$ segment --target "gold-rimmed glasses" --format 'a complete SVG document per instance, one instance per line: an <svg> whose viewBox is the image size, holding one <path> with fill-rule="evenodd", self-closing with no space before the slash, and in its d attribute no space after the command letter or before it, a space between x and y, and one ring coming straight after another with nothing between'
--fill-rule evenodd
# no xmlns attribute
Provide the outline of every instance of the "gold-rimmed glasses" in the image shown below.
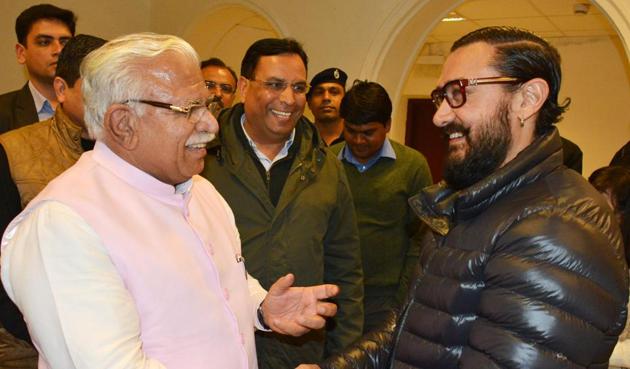
<svg viewBox="0 0 630 369"><path fill-rule="evenodd" d="M200 101L194 101L184 106L179 106L168 103L142 99L130 99L125 101L124 103L142 103L156 107L170 110L178 113L185 114L188 121L192 123L197 123L201 118L205 111L209 111L213 116L217 117L223 106L219 96L210 96L202 102Z"/></svg>
<svg viewBox="0 0 630 369"><path fill-rule="evenodd" d="M285 81L272 79L273 80L263 80L249 79L249 81L258 83L262 85L265 89L275 94L281 94L289 85L294 94L300 95L304 95L309 91L309 86L307 82L303 82L289 83Z"/></svg>

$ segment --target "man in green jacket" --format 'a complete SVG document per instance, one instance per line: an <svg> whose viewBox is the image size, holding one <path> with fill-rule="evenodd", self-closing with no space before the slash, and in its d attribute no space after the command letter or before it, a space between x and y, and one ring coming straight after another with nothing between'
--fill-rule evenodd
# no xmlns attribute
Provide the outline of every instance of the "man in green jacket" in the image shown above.
<svg viewBox="0 0 630 369"><path fill-rule="evenodd" d="M210 180L226 200L234 212L248 271L267 289L278 277L292 271L296 276L296 285L334 283L342 290L335 300L338 305L338 313L325 330L315 331L298 338L289 338L269 332L257 331L256 342L260 369L293 368L303 362L318 362L327 356L342 349L361 335L363 319L363 274L355 214L348 184L341 163L325 147L313 125L302 116L306 102L307 82L307 57L300 44L293 39L263 39L252 44L244 56L238 86L243 102L223 111L219 117L220 129L219 142L207 157L203 175Z"/></svg>
<svg viewBox="0 0 630 369"><path fill-rule="evenodd" d="M386 138L391 126L392 103L385 89L377 83L357 80L341 101L340 114L344 122L344 133L345 143L334 145L332 149L343 163L351 188L357 215L365 280L364 308L365 312L364 331L368 332L382 324L388 312L402 302L407 293L408 281L419 256L419 222L408 204L408 199L425 187L432 184L431 174L426 160L422 153Z"/></svg>

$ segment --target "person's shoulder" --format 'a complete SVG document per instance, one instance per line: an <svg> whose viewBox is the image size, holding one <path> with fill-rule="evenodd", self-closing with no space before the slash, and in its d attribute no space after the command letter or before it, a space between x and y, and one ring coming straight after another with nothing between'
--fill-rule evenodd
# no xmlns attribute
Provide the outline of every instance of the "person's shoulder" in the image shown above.
<svg viewBox="0 0 630 369"><path fill-rule="evenodd" d="M421 163L426 164L427 161L424 155L419 151L411 147L404 145L393 140L389 139L390 142L397 156L398 157L402 158L404 162Z"/></svg>
<svg viewBox="0 0 630 369"><path fill-rule="evenodd" d="M0 135L0 141L7 143L19 141L24 142L28 144L31 140L32 136L37 134L43 130L50 130L51 126L52 118L46 120L31 124L8 131Z"/></svg>
<svg viewBox="0 0 630 369"><path fill-rule="evenodd" d="M346 143L344 142L340 142L329 147L329 149L336 155L338 155L345 146Z"/></svg>
<svg viewBox="0 0 630 369"><path fill-rule="evenodd" d="M14 90L0 94L0 107L4 104L14 104L16 100L25 95L29 96L31 95L30 90L28 86L28 81L22 88Z"/></svg>
<svg viewBox="0 0 630 369"><path fill-rule="evenodd" d="M15 106L19 95L20 95L21 90L14 90L16 91L11 91L0 95L0 116L4 116L11 115L10 111L11 112Z"/></svg>
<svg viewBox="0 0 630 369"><path fill-rule="evenodd" d="M0 95L0 101L4 101L16 99L15 98L19 92L21 90L13 90L15 91L11 91L1 94Z"/></svg>

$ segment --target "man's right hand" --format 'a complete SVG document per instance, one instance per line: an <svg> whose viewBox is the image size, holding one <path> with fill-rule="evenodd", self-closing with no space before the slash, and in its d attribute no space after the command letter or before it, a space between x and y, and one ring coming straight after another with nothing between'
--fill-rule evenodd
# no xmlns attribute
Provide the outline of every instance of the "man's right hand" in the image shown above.
<svg viewBox="0 0 630 369"><path fill-rule="evenodd" d="M302 364L295 368L296 369L321 369L320 366L319 366L315 364Z"/></svg>

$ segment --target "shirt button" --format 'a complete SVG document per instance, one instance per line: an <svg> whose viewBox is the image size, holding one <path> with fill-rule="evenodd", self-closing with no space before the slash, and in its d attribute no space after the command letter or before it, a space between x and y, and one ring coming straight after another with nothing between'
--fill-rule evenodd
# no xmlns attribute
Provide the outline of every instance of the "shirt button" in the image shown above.
<svg viewBox="0 0 630 369"><path fill-rule="evenodd" d="M229 300L229 293L227 289L228 288L224 288L223 293L226 300Z"/></svg>

